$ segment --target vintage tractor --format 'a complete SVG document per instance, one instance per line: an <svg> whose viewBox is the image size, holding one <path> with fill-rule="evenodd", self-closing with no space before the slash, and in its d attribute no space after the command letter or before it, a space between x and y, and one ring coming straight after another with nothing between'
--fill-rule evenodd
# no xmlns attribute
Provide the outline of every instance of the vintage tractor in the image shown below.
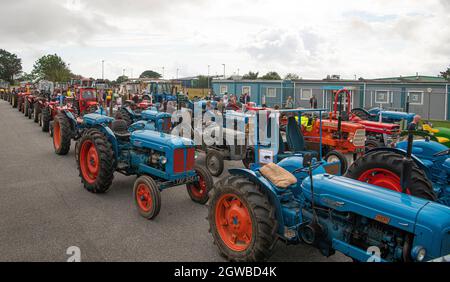
<svg viewBox="0 0 450 282"><path fill-rule="evenodd" d="M71 142L72 140L76 140L80 139L85 128L82 118L85 115L91 113L97 113L103 115L107 115L107 112L98 104L95 89L91 88L78 88L74 102L68 102L62 107L56 107L56 114L50 124L50 129L52 134L55 153L59 155L67 155L70 150Z"/></svg>
<svg viewBox="0 0 450 282"><path fill-rule="evenodd" d="M412 122L414 118L415 114L413 113L390 111L383 110L382 108L375 108L368 110L361 108L354 108L351 112L355 115L364 120L379 122L390 123L400 123L404 122L408 124Z"/></svg>
<svg viewBox="0 0 450 282"><path fill-rule="evenodd" d="M208 219L213 239L221 254L230 261L243 262L259 262L269 259L278 239L289 245L302 243L318 248L323 255L328 257L339 251L356 261L365 262L371 261L390 262L426 261L444 256L450 253L450 208L430 201L391 191L344 177L331 175L330 171L339 171L336 165L316 160L312 155L292 156L285 158L280 162L275 158L270 162L276 151L276 146L270 149L256 141L257 146L255 157L258 162L250 169L231 169L229 175L217 183L211 194Z"/></svg>
<svg viewBox="0 0 450 282"><path fill-rule="evenodd" d="M341 161L342 174L348 169L348 161L345 154L352 154L354 159L365 152L366 139L366 129L364 125L359 124L347 121L345 112L340 107L339 112L336 120L331 114L329 118L322 119L322 116L319 117L313 113L308 119L304 119L300 122L302 126L302 133L306 142L306 148L310 150L319 151L318 145L322 143L322 154L327 162Z"/></svg>
<svg viewBox="0 0 450 282"><path fill-rule="evenodd" d="M361 118L354 113L354 111L349 111L351 107L352 96L350 91L346 89L343 89L336 92L335 96L334 105L334 110L331 116L335 119L337 119L338 109L343 107L342 106L343 101L347 101L346 112L341 112L343 113L342 118L343 121L349 121L355 123L360 124L364 126L366 131L366 149L368 150L379 147L389 147L394 146L397 141L399 140L401 131L399 124L391 123L386 123L378 121L374 121Z"/></svg>
<svg viewBox="0 0 450 282"><path fill-rule="evenodd" d="M130 100L125 102L123 106L116 112L115 117L117 119L122 119L126 121L128 125L128 126L142 119L141 113L144 111L149 109L153 107L153 105L150 100L143 100L137 104Z"/></svg>
<svg viewBox="0 0 450 282"><path fill-rule="evenodd" d="M209 198L208 193L213 186L212 176L204 169L195 165L195 150L194 143L190 140L152 130L142 130L142 124L133 125L129 128L124 120L120 120L96 114L88 114L83 117L83 123L87 130L78 142L76 151L78 167L83 185L91 193L105 193L111 186L115 172L127 175L135 175L139 176L135 182L133 192L133 196L139 212L144 217L148 219L154 219L159 213L161 206L161 199L160 192L171 187L179 186L185 184L189 195L194 202L205 204Z"/></svg>
<svg viewBox="0 0 450 282"><path fill-rule="evenodd" d="M20 89L17 95L17 110L25 114L27 112L24 110L28 110L26 102L27 101L27 97L31 95L32 94L31 90L31 86L32 85L28 84L25 86L20 88Z"/></svg>
<svg viewBox="0 0 450 282"><path fill-rule="evenodd" d="M396 148L380 148L369 151L366 155L356 161L349 169L346 175L347 177L402 193L435 201L450 207L450 149L443 145L433 141L427 140L414 140L414 132L411 130L408 140L397 144Z"/></svg>
<svg viewBox="0 0 450 282"><path fill-rule="evenodd" d="M450 130L449 128L441 127L436 127L435 129L431 123L424 123L421 130L415 132L414 134L417 135L421 135L425 137L427 137L434 141L438 142L448 147L450 147Z"/></svg>

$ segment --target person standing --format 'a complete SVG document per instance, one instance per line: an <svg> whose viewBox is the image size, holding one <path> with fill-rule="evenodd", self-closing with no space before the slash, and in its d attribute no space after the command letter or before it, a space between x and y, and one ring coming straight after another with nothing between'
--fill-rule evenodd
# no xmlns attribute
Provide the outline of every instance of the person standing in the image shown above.
<svg viewBox="0 0 450 282"><path fill-rule="evenodd" d="M293 100L291 96L289 96L286 102L285 108L288 109L292 109L294 108L294 104Z"/></svg>
<svg viewBox="0 0 450 282"><path fill-rule="evenodd" d="M223 102L225 106L226 107L228 103L228 95L226 91L225 94L223 96Z"/></svg>
<svg viewBox="0 0 450 282"><path fill-rule="evenodd" d="M317 99L315 95L313 95L310 100L310 104L311 108L316 109L318 108L318 103Z"/></svg>

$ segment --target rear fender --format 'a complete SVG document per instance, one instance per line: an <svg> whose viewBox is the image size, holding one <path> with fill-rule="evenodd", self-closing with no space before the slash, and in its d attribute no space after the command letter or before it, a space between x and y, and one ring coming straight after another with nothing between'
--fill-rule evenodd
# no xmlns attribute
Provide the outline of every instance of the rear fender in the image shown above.
<svg viewBox="0 0 450 282"><path fill-rule="evenodd" d="M61 111L61 113L65 115L68 119L71 125L72 130L75 130L77 127L77 122L75 117L72 112L65 110Z"/></svg>
<svg viewBox="0 0 450 282"><path fill-rule="evenodd" d="M283 236L284 232L284 220L282 212L282 207L278 197L275 189L271 183L263 177L259 175L255 172L251 170L243 169L230 169L229 172L232 176L233 175L245 176L252 182L259 185L260 189L268 195L271 203L275 206L275 214L277 219L278 225L278 233Z"/></svg>
<svg viewBox="0 0 450 282"><path fill-rule="evenodd" d="M119 155L119 149L118 142L112 130L108 127L104 125L98 124L89 128L94 128L98 130L104 134L110 142L112 145L116 161L118 159Z"/></svg>
<svg viewBox="0 0 450 282"><path fill-rule="evenodd" d="M391 152L399 154L403 156L406 156L407 152L404 150L396 148L386 148L380 147L382 148L376 148L371 150L366 153L366 155L372 154L378 152L384 151ZM419 168L424 171L429 179L432 179L432 175L430 170L428 168L420 159L413 155L411 157Z"/></svg>

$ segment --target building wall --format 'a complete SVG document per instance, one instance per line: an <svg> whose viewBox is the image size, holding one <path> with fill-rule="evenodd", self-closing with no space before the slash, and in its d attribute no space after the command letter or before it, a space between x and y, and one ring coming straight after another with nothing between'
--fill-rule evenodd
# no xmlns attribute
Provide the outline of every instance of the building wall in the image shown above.
<svg viewBox="0 0 450 282"><path fill-rule="evenodd" d="M344 88L351 89L352 95L352 104L354 108L361 107L368 109L380 106L387 110L406 111L406 103L409 92L422 92L420 102L416 104L410 103L410 111L419 114L425 119L450 120L450 88L444 83L435 84L425 83L399 83L395 84L371 82L370 83L360 82L324 82L319 80L315 82L267 81L258 80L256 81L213 81L212 85L215 94L220 94L220 87L226 85L228 94L236 94L239 98L243 93L243 87L249 87L252 101L260 105L263 103L265 96L265 103L270 107L285 105L286 101L289 96L293 98L296 107L310 108L309 98L302 94L302 92L311 93L318 99L318 108L324 108L331 109L332 105L332 94L334 90L338 90ZM382 103L377 100L383 91L389 95L388 100ZM431 95L427 93L429 88L432 90ZM269 94L274 94L272 98Z"/></svg>

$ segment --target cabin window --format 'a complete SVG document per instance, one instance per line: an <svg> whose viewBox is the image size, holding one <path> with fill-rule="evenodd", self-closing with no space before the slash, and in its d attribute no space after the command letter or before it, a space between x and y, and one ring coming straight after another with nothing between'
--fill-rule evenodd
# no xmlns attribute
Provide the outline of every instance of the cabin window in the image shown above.
<svg viewBox="0 0 450 282"><path fill-rule="evenodd" d="M220 94L222 94L222 95L228 92L228 86L226 85L221 85L220 88Z"/></svg>
<svg viewBox="0 0 450 282"><path fill-rule="evenodd" d="M375 99L375 103L378 104L388 104L389 102L389 92L387 91L376 91Z"/></svg>
<svg viewBox="0 0 450 282"><path fill-rule="evenodd" d="M275 98L277 97L276 92L276 88L267 88L266 91L266 97L271 98Z"/></svg>
<svg viewBox="0 0 450 282"><path fill-rule="evenodd" d="M251 95L251 87L249 86L243 86L242 88L242 92L243 96L245 94Z"/></svg>
<svg viewBox="0 0 450 282"><path fill-rule="evenodd" d="M419 91L413 91L409 92L409 100L410 104L415 105L423 105L423 92Z"/></svg>
<svg viewBox="0 0 450 282"><path fill-rule="evenodd" d="M301 93L300 98L302 100L309 101L312 97L312 89L301 89Z"/></svg>

